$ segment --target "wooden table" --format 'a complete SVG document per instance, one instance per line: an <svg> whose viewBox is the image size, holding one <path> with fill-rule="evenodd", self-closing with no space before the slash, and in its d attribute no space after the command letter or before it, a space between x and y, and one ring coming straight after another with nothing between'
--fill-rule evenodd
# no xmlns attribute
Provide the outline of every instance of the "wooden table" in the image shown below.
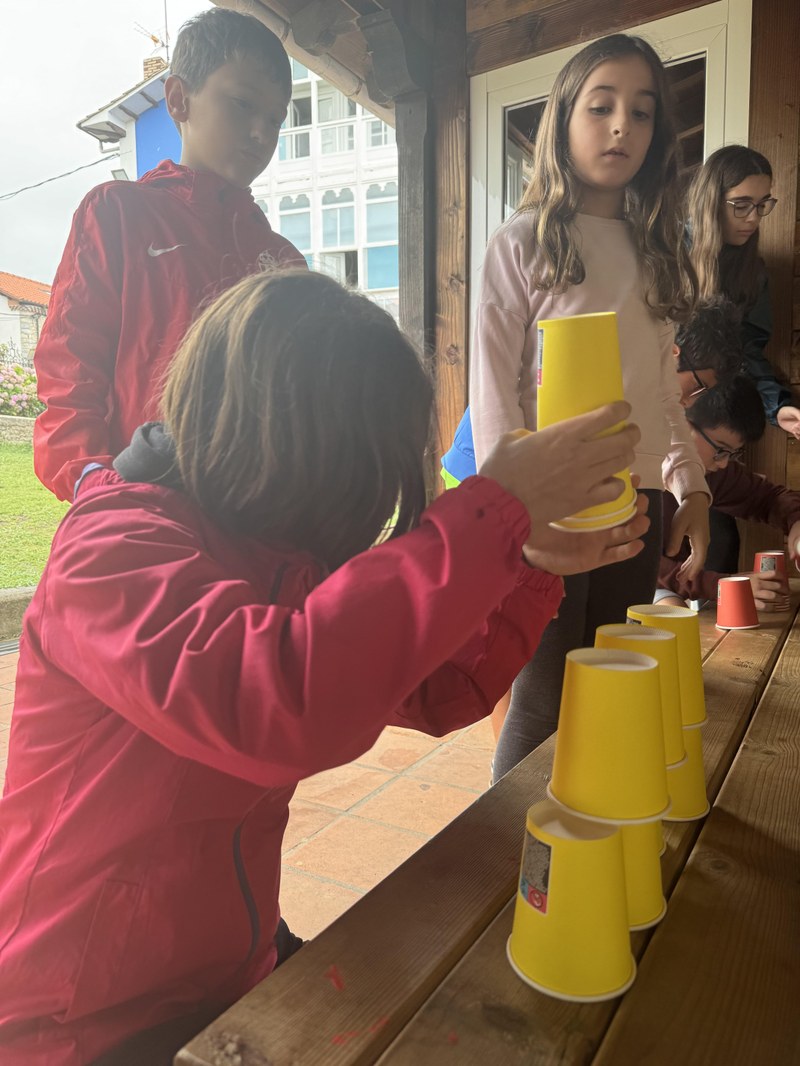
<svg viewBox="0 0 800 1066"><path fill-rule="evenodd" d="M383 1066L595 1064L601 1066L791 1066L800 1063L800 620L795 589L790 613L763 616L758 630L725 633L715 630L713 612L700 614L708 719L703 735L707 786L713 809L703 822L665 824L666 851L661 864L669 911L657 929L634 934L632 942L639 968L635 983L625 997L601 1004L573 1005L534 992L514 975L505 958L527 806L543 797L552 764L553 737L274 974L250 992L178 1054L179 1066L352 1066L378 1062Z"/></svg>

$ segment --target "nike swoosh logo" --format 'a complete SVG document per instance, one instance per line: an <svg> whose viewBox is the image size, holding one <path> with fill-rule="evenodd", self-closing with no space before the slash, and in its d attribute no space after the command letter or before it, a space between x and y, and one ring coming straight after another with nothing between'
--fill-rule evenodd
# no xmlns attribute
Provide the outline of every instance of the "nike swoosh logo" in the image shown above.
<svg viewBox="0 0 800 1066"><path fill-rule="evenodd" d="M164 248L156 248L151 244L148 248L148 255L152 257L156 257L175 250L186 246L183 244L177 244L173 246Z"/></svg>

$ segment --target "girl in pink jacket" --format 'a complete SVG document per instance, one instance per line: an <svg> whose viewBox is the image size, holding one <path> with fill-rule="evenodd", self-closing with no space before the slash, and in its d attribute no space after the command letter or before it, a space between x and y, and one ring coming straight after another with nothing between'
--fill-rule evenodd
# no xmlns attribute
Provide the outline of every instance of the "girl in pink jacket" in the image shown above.
<svg viewBox="0 0 800 1066"><path fill-rule="evenodd" d="M483 717L533 650L562 598L561 572L632 557L648 522L641 512L627 528L583 539L577 557L570 534L555 534L546 523L620 492L611 474L630 463L639 431L629 428L597 443L595 435L631 413L622 403L548 432L501 441L476 477L424 510L423 455L428 439L432 391L416 353L390 317L370 301L319 275L293 272L247 278L223 296L194 324L169 370L161 422L142 426L111 469L89 464L24 621L5 793L0 806L0 1055L3 1066L81 1066L88 1063L169 1063L179 1047L289 955L298 942L279 920L280 847L294 788L302 778L359 757L391 722L440 735ZM387 542L372 546L397 510L396 528Z"/></svg>
<svg viewBox="0 0 800 1066"><path fill-rule="evenodd" d="M678 172L677 141L668 105L668 88L662 64L653 49L641 39L620 34L593 43L574 56L559 73L545 108L535 144L531 179L518 212L496 232L486 249L470 366L470 402L476 458L479 466L501 434L520 427L536 429L536 357L538 320L596 312L616 311L620 341L624 390L642 434L633 466L650 498L651 517L657 526L664 457L670 457L669 487L680 503L673 526L677 544L688 533L692 546L691 571L701 568L708 542L708 489L681 405L673 354L673 320L687 313L695 299L696 279L689 261L677 208ZM627 605L653 599L661 546L654 527L644 552L622 568L583 575L567 582L565 601L535 657L516 682L493 768L497 780L557 727L565 655L570 649L593 644L597 625L624 620Z"/></svg>

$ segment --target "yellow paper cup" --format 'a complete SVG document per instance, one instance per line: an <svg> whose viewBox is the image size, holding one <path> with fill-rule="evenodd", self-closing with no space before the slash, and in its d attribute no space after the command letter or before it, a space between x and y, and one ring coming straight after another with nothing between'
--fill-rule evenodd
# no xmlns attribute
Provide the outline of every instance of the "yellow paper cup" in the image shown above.
<svg viewBox="0 0 800 1066"><path fill-rule="evenodd" d="M668 787L672 804L667 821L690 821L704 817L710 808L707 796L705 775L702 751L702 728L697 726L684 729L684 743L687 753L687 759L685 764L667 769Z"/></svg>
<svg viewBox="0 0 800 1066"><path fill-rule="evenodd" d="M662 817L670 804L667 789L658 664L652 657L621 650L592 648L575 650L567 653L552 778L547 791L553 799L582 816L610 822L655 820Z"/></svg>
<svg viewBox="0 0 800 1066"><path fill-rule="evenodd" d="M677 637L668 630L624 624L609 624L597 628L595 638L595 648L617 648L651 656L658 662L661 698L661 711L664 736L666 762L667 766L679 763L686 757L683 744L677 646Z"/></svg>
<svg viewBox="0 0 800 1066"><path fill-rule="evenodd" d="M660 821L651 823L628 825L623 824L620 828L622 839L628 918L630 929L637 930L648 928L660 922L666 912L666 903L663 893L660 856L663 839Z"/></svg>
<svg viewBox="0 0 800 1066"><path fill-rule="evenodd" d="M629 607L627 613L629 622L668 630L677 636L678 666L681 701L681 715L683 727L698 725L706 721L706 712L703 683L701 646L697 613L687 608L662 604L643 604Z"/></svg>
<svg viewBox="0 0 800 1066"><path fill-rule="evenodd" d="M529 808L512 931L507 944L507 956L515 972L529 985L556 998L589 1002L610 999L623 993L632 983L636 970L630 947L621 836L618 828L589 822L546 800Z"/></svg>
<svg viewBox="0 0 800 1066"><path fill-rule="evenodd" d="M606 404L624 399L616 314L609 312L538 321L537 401L537 428L541 429L572 417L590 412ZM553 524L557 528L578 532L601 530L623 524L632 518L636 509L636 493L632 486L629 470L623 470L616 475L624 484L623 493L615 500L589 508ZM614 426L603 435L615 432L620 426Z"/></svg>

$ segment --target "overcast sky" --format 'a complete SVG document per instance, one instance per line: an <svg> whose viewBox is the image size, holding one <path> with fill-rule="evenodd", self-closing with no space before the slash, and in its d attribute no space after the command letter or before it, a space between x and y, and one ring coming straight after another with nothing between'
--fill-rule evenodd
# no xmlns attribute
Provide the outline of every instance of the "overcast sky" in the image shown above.
<svg viewBox="0 0 800 1066"><path fill-rule="evenodd" d="M137 23L164 38L164 0L0 0L0 39L3 43L0 65L0 196L99 159L99 142L76 129L76 123L142 80L142 60L161 52L135 28ZM0 202L0 270L51 283L60 258L74 210L91 187L110 178L115 161L105 160L88 169ZM210 0L166 0L171 41L186 18L210 7Z"/></svg>

